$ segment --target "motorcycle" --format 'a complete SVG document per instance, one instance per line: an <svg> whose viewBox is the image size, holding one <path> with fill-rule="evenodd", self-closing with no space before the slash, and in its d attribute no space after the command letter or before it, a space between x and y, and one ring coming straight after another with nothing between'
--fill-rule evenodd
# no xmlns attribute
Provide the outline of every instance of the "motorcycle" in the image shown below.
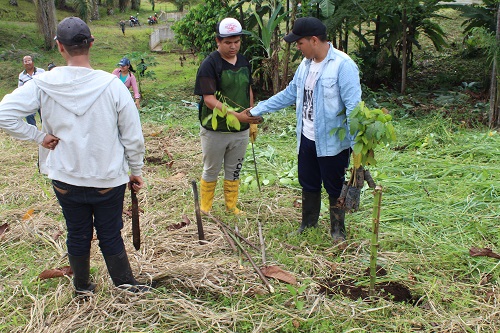
<svg viewBox="0 0 500 333"><path fill-rule="evenodd" d="M132 16L130 16L129 23L130 23L130 27L133 27L137 25L138 26L140 26L140 22L139 21L136 17Z"/></svg>
<svg viewBox="0 0 500 333"><path fill-rule="evenodd" d="M156 17L149 16L148 20L148 24L150 25L157 24L158 22Z"/></svg>

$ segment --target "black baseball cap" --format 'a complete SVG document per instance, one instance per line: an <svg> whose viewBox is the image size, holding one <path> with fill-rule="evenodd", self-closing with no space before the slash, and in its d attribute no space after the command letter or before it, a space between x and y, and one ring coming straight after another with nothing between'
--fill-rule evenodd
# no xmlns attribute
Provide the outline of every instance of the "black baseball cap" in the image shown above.
<svg viewBox="0 0 500 333"><path fill-rule="evenodd" d="M57 27L57 31L55 39L64 45L68 45L68 46L84 44L94 41L91 34L90 30L88 26L84 21L77 17L67 17L60 22Z"/></svg>
<svg viewBox="0 0 500 333"><path fill-rule="evenodd" d="M292 30L289 34L284 37L284 40L289 43L295 42L300 39L304 37L326 35L326 26L318 19L314 17L304 17L302 18L298 18L295 22Z"/></svg>

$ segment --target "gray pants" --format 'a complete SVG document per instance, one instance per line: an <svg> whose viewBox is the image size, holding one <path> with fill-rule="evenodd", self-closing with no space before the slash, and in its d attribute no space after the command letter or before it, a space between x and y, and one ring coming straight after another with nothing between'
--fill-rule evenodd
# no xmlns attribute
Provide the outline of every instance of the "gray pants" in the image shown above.
<svg viewBox="0 0 500 333"><path fill-rule="evenodd" d="M244 159L249 139L249 130L238 132L219 132L207 130L201 126L200 133L203 157L203 168L202 179L208 182L216 181L223 162L224 164L224 179L231 180L238 180Z"/></svg>

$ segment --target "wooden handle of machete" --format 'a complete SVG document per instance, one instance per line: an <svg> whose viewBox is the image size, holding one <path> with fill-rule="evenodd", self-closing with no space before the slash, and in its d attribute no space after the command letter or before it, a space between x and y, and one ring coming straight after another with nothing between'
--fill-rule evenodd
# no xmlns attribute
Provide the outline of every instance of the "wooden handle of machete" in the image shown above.
<svg viewBox="0 0 500 333"><path fill-rule="evenodd" d="M132 228L133 240L133 244L136 250L139 250L140 248L141 239L140 234L139 216L139 212L138 201L137 196L132 186L132 184L130 184L130 189L132 205Z"/></svg>

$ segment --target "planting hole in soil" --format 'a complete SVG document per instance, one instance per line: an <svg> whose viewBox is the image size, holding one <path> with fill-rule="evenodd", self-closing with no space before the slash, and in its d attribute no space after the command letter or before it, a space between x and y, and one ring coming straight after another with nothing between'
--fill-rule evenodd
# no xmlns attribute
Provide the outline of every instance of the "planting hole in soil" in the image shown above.
<svg viewBox="0 0 500 333"><path fill-rule="evenodd" d="M371 301L368 284L362 286L358 285L358 281L351 279L344 279L340 276L334 276L319 282L320 286L319 292L329 296L341 295L347 297L352 300L356 300L361 299L365 301ZM389 301L398 302L402 302L415 305L419 305L420 296L413 296L408 288L399 282L390 281L386 282L378 283L375 285L376 297L382 298ZM384 276L388 273L381 267L377 265L377 276ZM369 275L369 267L366 270L366 275Z"/></svg>

